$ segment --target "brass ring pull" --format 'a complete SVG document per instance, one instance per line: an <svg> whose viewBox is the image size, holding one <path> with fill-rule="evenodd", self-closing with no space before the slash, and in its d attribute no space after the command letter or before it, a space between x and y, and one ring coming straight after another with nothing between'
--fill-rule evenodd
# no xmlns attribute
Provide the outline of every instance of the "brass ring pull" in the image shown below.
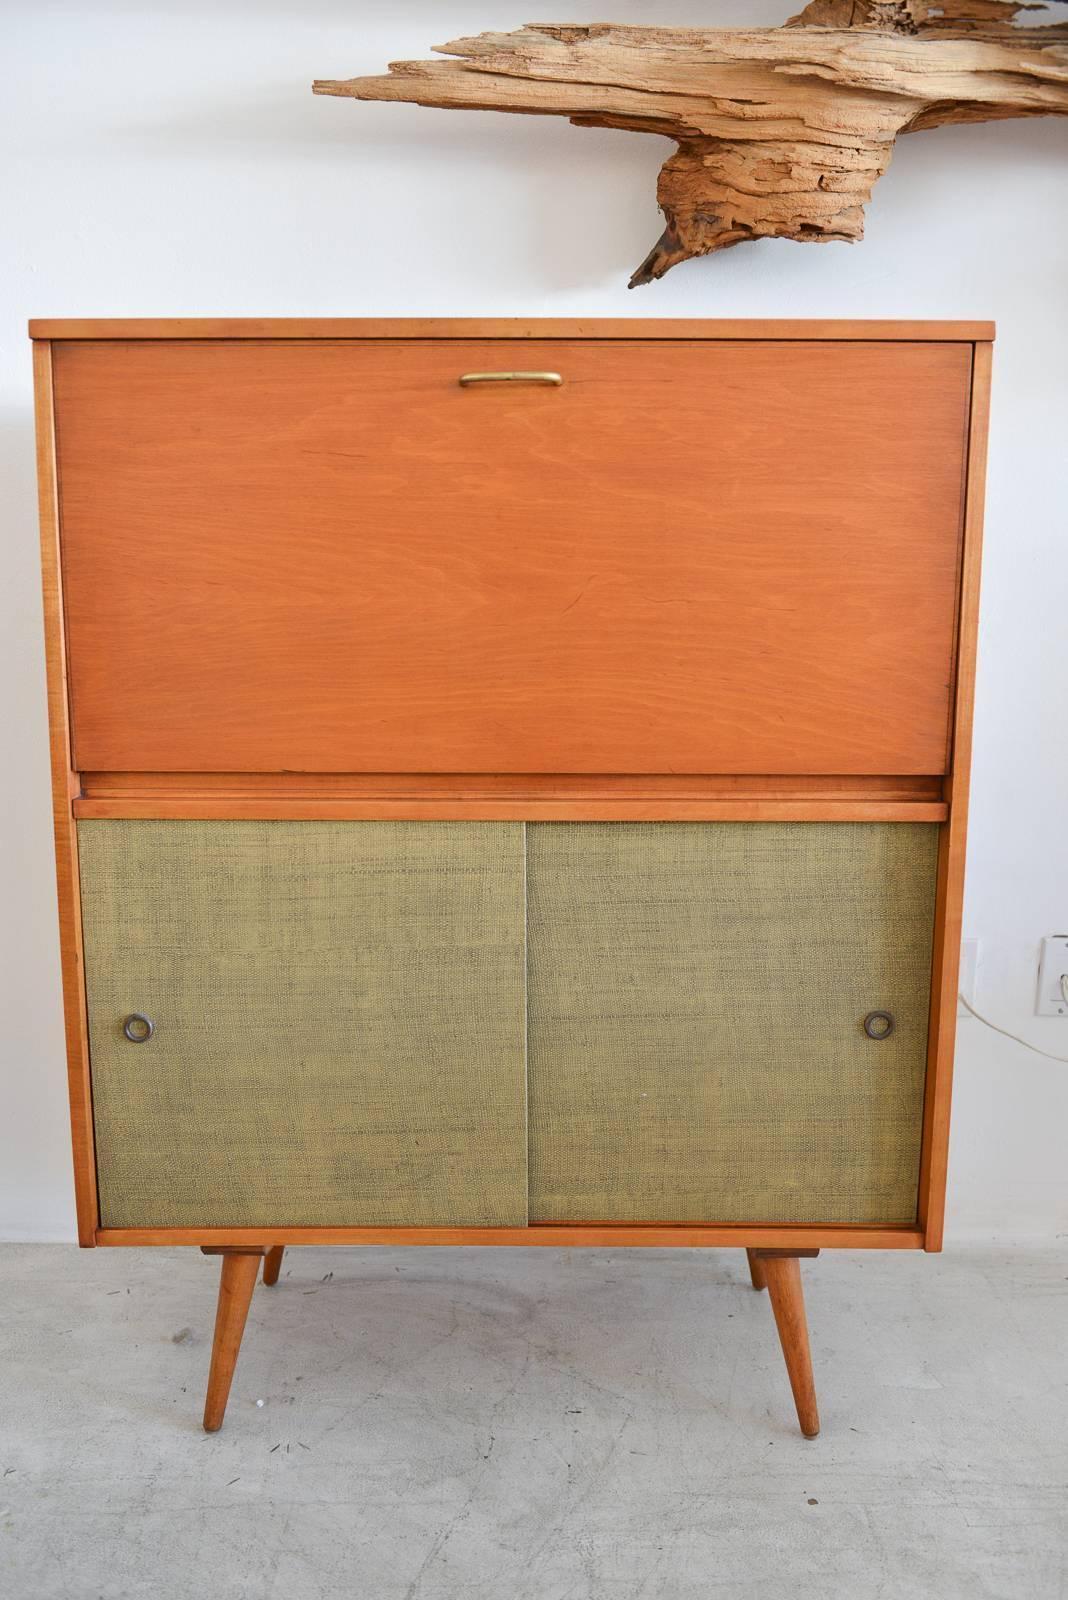
<svg viewBox="0 0 1068 1600"><path fill-rule="evenodd" d="M879 1010L873 1010L867 1014L863 1020L864 1033L870 1038L877 1041L888 1038L893 1032L895 1027L895 1020L893 1015L887 1011Z"/></svg>
<svg viewBox="0 0 1068 1600"><path fill-rule="evenodd" d="M458 380L461 387L479 383L506 382L526 382L554 386L562 386L563 378L559 373L548 371L501 371L497 372L474 372L462 374Z"/></svg>
<svg viewBox="0 0 1068 1600"><path fill-rule="evenodd" d="M149 1017L141 1013L132 1013L124 1019L122 1031L127 1040L136 1044L144 1043L153 1036L155 1029L155 1024Z"/></svg>

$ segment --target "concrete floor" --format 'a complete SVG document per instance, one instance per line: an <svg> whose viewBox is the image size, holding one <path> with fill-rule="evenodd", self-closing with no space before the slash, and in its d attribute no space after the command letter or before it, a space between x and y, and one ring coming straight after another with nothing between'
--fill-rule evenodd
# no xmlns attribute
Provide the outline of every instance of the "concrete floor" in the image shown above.
<svg viewBox="0 0 1068 1600"><path fill-rule="evenodd" d="M750 1290L741 1252L303 1250L288 1253L277 1289L257 1289L224 1432L209 1438L199 1428L219 1266L195 1252L12 1246L0 1248L0 1595L7 1600L482 1600L929 1600L1059 1600L1068 1594L1068 1258L1063 1248L958 1248L945 1255L828 1253L804 1266L824 1432L811 1443L798 1435L766 1296Z"/></svg>

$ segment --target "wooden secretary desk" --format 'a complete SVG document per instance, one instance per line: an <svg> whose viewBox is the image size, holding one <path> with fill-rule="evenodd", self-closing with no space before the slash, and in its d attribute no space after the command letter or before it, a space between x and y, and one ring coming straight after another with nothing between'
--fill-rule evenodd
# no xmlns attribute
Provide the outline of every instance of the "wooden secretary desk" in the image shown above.
<svg viewBox="0 0 1068 1600"><path fill-rule="evenodd" d="M803 1432L818 1428L798 1261L825 1248L941 1248L964 852L991 325L967 323L616 321L37 321L34 342L58 880L79 1230L83 1245L191 1244L223 1258L205 1428L219 1428L259 1262L272 1283L288 1243L746 1247L754 1285L769 1289Z"/></svg>

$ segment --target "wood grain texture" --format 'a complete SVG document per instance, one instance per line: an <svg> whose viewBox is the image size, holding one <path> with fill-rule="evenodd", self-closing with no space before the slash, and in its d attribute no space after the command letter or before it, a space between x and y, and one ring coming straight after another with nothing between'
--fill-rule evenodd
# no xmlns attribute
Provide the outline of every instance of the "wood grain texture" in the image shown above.
<svg viewBox="0 0 1068 1600"><path fill-rule="evenodd" d="M77 819L172 819L323 820L466 821L892 821L896 822L943 821L948 815L948 805L938 802L891 803L823 800L740 800L567 798L491 799L432 799L304 800L192 797L172 800L162 795L157 798L74 800L74 814Z"/></svg>
<svg viewBox="0 0 1068 1600"><path fill-rule="evenodd" d="M539 800L616 798L626 800L825 800L834 803L941 803L944 781L940 776L717 774L685 775L539 774L217 773L106 773L81 772L81 795L93 799L330 799Z"/></svg>
<svg viewBox="0 0 1068 1600"><path fill-rule="evenodd" d="M770 1252L759 1258L768 1291L802 1433L807 1438L816 1438L820 1429L799 1261L797 1256Z"/></svg>
<svg viewBox="0 0 1068 1600"><path fill-rule="evenodd" d="M207 817L400 819L479 820L816 820L943 821L948 815L941 776L739 775L234 773L83 773L74 815L80 818L138 817L155 818Z"/></svg>
<svg viewBox="0 0 1068 1600"><path fill-rule="evenodd" d="M659 278L679 262L764 236L805 242L860 240L873 185L887 168L898 135L956 122L1068 113L1068 24L1017 30L1010 22L1025 6L991 0L817 0L785 28L738 30L539 23L507 33L488 32L434 47L449 60L394 62L386 75L316 81L313 92L365 100L408 101L429 107L563 115L575 124L663 134L679 146L660 171L657 197L665 218L663 235L630 279L631 287Z"/></svg>
<svg viewBox="0 0 1068 1600"><path fill-rule="evenodd" d="M77 839L70 801L78 789L77 774L72 771L54 436L52 350L48 344L38 344L34 349L35 416L53 821L59 918L60 955L78 1237L80 1245L92 1246L99 1219L98 1211L82 945Z"/></svg>
<svg viewBox="0 0 1068 1600"><path fill-rule="evenodd" d="M204 1432L217 1432L222 1426L249 1308L259 1271L262 1252L258 1250L239 1250L223 1254L217 1310L203 1421Z"/></svg>
<svg viewBox="0 0 1068 1600"><path fill-rule="evenodd" d="M993 326L986 323L752 323L624 320L579 322L310 320L166 319L41 322L32 333L119 347L133 336L152 341L234 340L387 342L408 333L447 352L470 338L505 343L560 338L612 343L631 334L664 344L666 357L680 340L748 344L775 341L956 344L967 356L970 339L978 342L968 458L967 538L962 563L952 769L947 775L813 774L678 774L366 772L103 771L82 776L87 798L74 806L115 806L88 815L411 815L570 818L584 805L591 817L784 816L764 806L800 806L797 817L887 815L899 804L910 820L946 815L946 800L954 803L953 822L944 830L919 1212L922 1228L885 1230L778 1227L606 1227L602 1224L516 1230L301 1229L264 1231L258 1240L265 1248L286 1243L365 1243L779 1246L835 1245L851 1248L940 1248L944 1196L970 725L989 359ZM72 845L71 796L79 790L79 774L71 769L64 684L64 647L52 441L51 352L40 342L35 352L50 707L58 866L63 924L63 963L80 1240L104 1244L249 1242L226 1230L103 1230L98 1228L84 1025L76 862L59 850L61 835ZM424 807L411 812L378 811L379 804ZM752 809L707 811L708 802ZM351 802L370 810L345 812Z"/></svg>
<svg viewBox="0 0 1068 1600"><path fill-rule="evenodd" d="M635 1247L662 1248L728 1248L751 1247L875 1249L923 1249L923 1233L916 1229L746 1224L730 1226L684 1224L667 1226L651 1224L607 1225L592 1222L568 1225L536 1225L514 1228L435 1228L97 1229L95 1243L100 1246L139 1247L154 1245L222 1246L256 1245L268 1248L279 1245L362 1246L513 1246L594 1248Z"/></svg>
<svg viewBox="0 0 1068 1600"><path fill-rule="evenodd" d="M762 1263L754 1248L749 1248L746 1252L752 1287L758 1291L766 1289L767 1282Z"/></svg>
<svg viewBox="0 0 1068 1600"><path fill-rule="evenodd" d="M268 1249L264 1257L263 1276L263 1282L265 1286L272 1286L277 1285L285 1248L282 1244Z"/></svg>
<svg viewBox="0 0 1068 1600"><path fill-rule="evenodd" d="M946 341L992 340L996 331L994 322L955 320L629 318L53 318L31 319L27 327L31 338L68 341L133 340L353 339L538 340L547 338L693 340Z"/></svg>
<svg viewBox="0 0 1068 1600"><path fill-rule="evenodd" d="M524 366L520 347L440 344L86 343L56 348L56 386L75 753L78 767L106 770L940 774L946 766L970 347L957 344L659 344L565 341L544 345L538 362L565 373L564 387L458 387L461 371Z"/></svg>
<svg viewBox="0 0 1068 1600"><path fill-rule="evenodd" d="M950 818L942 831L939 856L928 1056L918 1213L928 1251L942 1248L947 1173L953 1065L957 1023L957 1006L973 721L992 352L990 345L978 344L975 351L967 475L965 531L962 559L954 705Z"/></svg>

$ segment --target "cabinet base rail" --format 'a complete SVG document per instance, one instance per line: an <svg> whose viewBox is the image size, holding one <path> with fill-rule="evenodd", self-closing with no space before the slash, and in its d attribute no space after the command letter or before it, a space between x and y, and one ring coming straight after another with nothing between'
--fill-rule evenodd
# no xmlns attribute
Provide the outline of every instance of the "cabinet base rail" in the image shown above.
<svg viewBox="0 0 1068 1600"><path fill-rule="evenodd" d="M533 1223L510 1227L428 1226L400 1226L110 1227L96 1228L85 1242L90 1247L198 1246L271 1248L278 1245L339 1246L654 1248L768 1248L798 1250L817 1248L930 1250L940 1248L915 1225L782 1224L750 1223Z"/></svg>
<svg viewBox="0 0 1068 1600"><path fill-rule="evenodd" d="M217 1432L222 1426L252 1296L263 1261L263 1283L270 1287L278 1282L285 1246L250 1245L246 1246L201 1246L203 1254L223 1257L217 1311L203 1422L205 1432ZM820 1429L799 1260L819 1256L819 1249L748 1248L746 1252L753 1288L768 1291L802 1433L807 1439L816 1437Z"/></svg>

